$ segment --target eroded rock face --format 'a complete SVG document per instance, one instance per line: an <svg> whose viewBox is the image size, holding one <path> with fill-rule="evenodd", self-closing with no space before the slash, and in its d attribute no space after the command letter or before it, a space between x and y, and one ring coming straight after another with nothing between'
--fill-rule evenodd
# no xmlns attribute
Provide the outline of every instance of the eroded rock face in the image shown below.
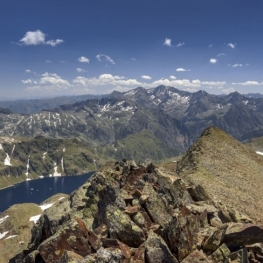
<svg viewBox="0 0 263 263"><path fill-rule="evenodd" d="M108 262L125 263L176 263L205 262L209 263L230 262L237 262L248 259L252 262L262 262L263 254L263 227L258 225L232 222L233 216L228 208L210 199L203 188L199 186L189 189L180 178L168 176L158 170L150 162L147 167L137 166L134 161L123 160L111 167L94 174L90 180L70 195L46 210L43 215L33 229L31 241L23 252L19 254L9 262L50 263L56 262L69 263L104 263Z"/></svg>

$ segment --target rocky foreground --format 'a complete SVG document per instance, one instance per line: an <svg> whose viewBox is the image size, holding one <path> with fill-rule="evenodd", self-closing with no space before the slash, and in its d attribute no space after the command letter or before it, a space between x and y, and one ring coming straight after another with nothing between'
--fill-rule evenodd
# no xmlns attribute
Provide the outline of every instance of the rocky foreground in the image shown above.
<svg viewBox="0 0 263 263"><path fill-rule="evenodd" d="M241 216L238 212L210 199L201 185L189 187L179 178L163 170L155 168L152 163L142 166L138 166L132 161L122 160L113 167L109 167L94 174L92 178L68 197L61 200L45 211L32 230L32 237L26 248L8 262L39 263L53 263L57 262L66 263L102 263L106 262L123 263L155 263L162 262L173 263L181 262L185 263L204 262L263 262L263 226L254 224L250 219Z"/></svg>

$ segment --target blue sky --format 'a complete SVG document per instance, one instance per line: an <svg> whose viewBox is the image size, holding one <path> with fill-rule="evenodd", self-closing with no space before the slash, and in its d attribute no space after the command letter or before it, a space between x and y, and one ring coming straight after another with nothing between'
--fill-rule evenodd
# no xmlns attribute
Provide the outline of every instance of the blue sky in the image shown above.
<svg viewBox="0 0 263 263"><path fill-rule="evenodd" d="M155 87L162 84L193 92L201 89L214 94L228 93L236 90L241 93L256 92L263 93L263 65L262 61L263 35L263 0L222 0L218 1L208 0L95 0L57 1L45 0L33 1L1 0L0 17L1 30L0 39L0 81L1 97L15 98L28 97L46 97L62 95L97 94L108 93L114 90L124 91L141 86L148 88Z"/></svg>

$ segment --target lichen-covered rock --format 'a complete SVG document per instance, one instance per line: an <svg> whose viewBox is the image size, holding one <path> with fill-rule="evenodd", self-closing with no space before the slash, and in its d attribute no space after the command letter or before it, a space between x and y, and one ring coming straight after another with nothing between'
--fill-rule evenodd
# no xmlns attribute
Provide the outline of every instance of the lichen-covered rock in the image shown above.
<svg viewBox="0 0 263 263"><path fill-rule="evenodd" d="M222 244L218 249L209 256L209 259L213 261L214 262L220 262L224 261L227 257L227 256L231 254L231 252L228 247L224 244Z"/></svg>
<svg viewBox="0 0 263 263"><path fill-rule="evenodd" d="M159 236L151 231L148 234L148 238L146 242L145 241L146 253L146 257L149 263L178 263L178 261L172 254L164 240Z"/></svg>
<svg viewBox="0 0 263 263"><path fill-rule="evenodd" d="M174 263L181 262L185 263L204 262L210 263L235 262L249 258L252 263L263 262L262 244L257 246L252 243L263 242L263 230L262 226L251 224L236 223L240 214L211 199L207 199L201 187L192 186L192 193L181 179L156 168L150 163L146 167L138 166L132 161L123 160L114 167L109 167L94 174L88 182L68 196L57 202L53 206L46 210L32 229L32 238L30 244L25 244L23 252L17 254L9 263L51 263L55 262L68 263L104 263L108 262L121 263Z"/></svg>
<svg viewBox="0 0 263 263"><path fill-rule="evenodd" d="M199 262L206 263L211 263L211 261L209 261L207 257L203 252L198 250L195 250L189 254L183 261L180 262L183 263L201 263Z"/></svg>
<svg viewBox="0 0 263 263"><path fill-rule="evenodd" d="M145 238L143 230L133 222L129 216L117 208L113 206L109 206L107 210L107 223L109 231L110 237L119 239L122 242L132 247L139 247L145 240Z"/></svg>
<svg viewBox="0 0 263 263"><path fill-rule="evenodd" d="M50 263L60 261L63 256L64 258L64 250L72 251L82 256L85 256L92 253L92 250L98 250L101 244L99 239L92 231L88 230L86 226L82 220L78 219L76 220L71 220L65 227L49 238L42 242L38 249L40 254L46 263Z"/></svg>

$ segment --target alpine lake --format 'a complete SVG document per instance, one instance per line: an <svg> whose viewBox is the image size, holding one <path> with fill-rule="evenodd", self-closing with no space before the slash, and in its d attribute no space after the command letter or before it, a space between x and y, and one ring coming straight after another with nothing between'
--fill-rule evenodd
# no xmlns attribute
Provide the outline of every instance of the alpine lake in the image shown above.
<svg viewBox="0 0 263 263"><path fill-rule="evenodd" d="M39 204L48 198L55 194L60 193L69 194L78 188L86 182L95 172L90 172L82 175L55 177L48 177L32 180L22 182L0 190L0 213L4 212L7 209L11 206L15 204L28 203L34 203Z"/></svg>

